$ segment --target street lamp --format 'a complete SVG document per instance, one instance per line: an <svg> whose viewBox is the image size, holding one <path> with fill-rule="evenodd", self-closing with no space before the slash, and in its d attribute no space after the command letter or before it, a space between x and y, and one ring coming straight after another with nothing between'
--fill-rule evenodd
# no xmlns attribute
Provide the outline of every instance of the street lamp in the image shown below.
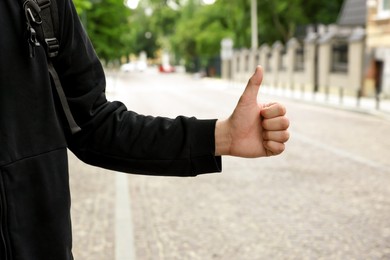
<svg viewBox="0 0 390 260"><path fill-rule="evenodd" d="M251 40L251 46L253 50L257 49L258 47L258 34L257 15L257 0L251 0Z"/></svg>

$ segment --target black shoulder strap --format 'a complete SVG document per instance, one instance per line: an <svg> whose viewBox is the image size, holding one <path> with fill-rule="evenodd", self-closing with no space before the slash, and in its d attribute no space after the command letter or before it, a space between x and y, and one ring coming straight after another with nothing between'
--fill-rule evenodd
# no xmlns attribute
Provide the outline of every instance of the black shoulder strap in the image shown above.
<svg viewBox="0 0 390 260"><path fill-rule="evenodd" d="M59 34L59 24L58 11L57 4L55 0L35 0L40 8L40 14L42 21L41 25L45 44L46 51L49 58L57 57L59 48L59 41L57 37Z"/></svg>
<svg viewBox="0 0 390 260"><path fill-rule="evenodd" d="M35 28L40 27L42 32L43 40L45 49L48 63L48 70L51 76L62 107L68 122L72 134L78 133L81 129L77 124L74 119L70 109L58 75L53 65L52 59L58 55L60 45L58 37L59 33L59 25L58 10L56 0L23 0L23 7L26 18L27 30L27 39L29 47L30 57L34 57L35 53L35 47L41 46L40 45Z"/></svg>

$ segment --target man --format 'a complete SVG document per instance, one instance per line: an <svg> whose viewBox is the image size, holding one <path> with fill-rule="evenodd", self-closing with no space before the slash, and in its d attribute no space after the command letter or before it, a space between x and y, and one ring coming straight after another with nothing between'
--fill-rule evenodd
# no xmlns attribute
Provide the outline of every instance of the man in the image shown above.
<svg viewBox="0 0 390 260"><path fill-rule="evenodd" d="M194 176L198 174L221 171L221 154L244 157L258 157L281 154L289 137L287 129L289 124L284 107L277 103L257 104L257 95L262 79L262 70L259 66L251 78L232 115L224 120L200 120L180 116L174 119L145 116L129 111L121 102L108 102L105 97L105 78L102 67L81 25L71 0L57 0L58 7L60 48L58 55L53 62L60 79L72 114L81 131L73 134L69 131L64 113L52 86L45 51L40 45L34 49L35 56L30 59L25 37L25 23L21 6L18 0L0 0L0 260L73 260L71 250L70 198L68 182L67 148L71 149L80 159L89 164L130 173L157 175Z"/></svg>

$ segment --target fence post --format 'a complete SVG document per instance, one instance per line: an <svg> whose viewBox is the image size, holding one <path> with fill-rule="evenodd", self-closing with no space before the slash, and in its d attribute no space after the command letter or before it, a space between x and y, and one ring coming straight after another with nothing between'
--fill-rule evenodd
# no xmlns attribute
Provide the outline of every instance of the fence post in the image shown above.
<svg viewBox="0 0 390 260"><path fill-rule="evenodd" d="M310 33L309 33L305 40L304 51L304 73L306 77L308 80L308 84L310 84L312 88L314 98L314 94L318 91L318 61L317 63L318 55L317 34L313 32L312 32Z"/></svg>
<svg viewBox="0 0 390 260"><path fill-rule="evenodd" d="M287 43L287 58L286 63L288 79L288 83L290 88L293 94L294 89L293 72L294 74L297 56L296 52L300 45L296 38L291 38Z"/></svg>
<svg viewBox="0 0 390 260"><path fill-rule="evenodd" d="M271 77L271 70L270 57L271 53L270 52L270 47L267 45L269 44L263 44L260 48L260 59L262 63L263 67L264 74L263 81L265 84L269 84L270 82L269 78Z"/></svg>
<svg viewBox="0 0 390 260"><path fill-rule="evenodd" d="M239 68L239 51L235 50L234 49L233 53L231 69L232 71L232 78L233 80L237 80L237 75L239 75L238 66Z"/></svg>
<svg viewBox="0 0 390 260"><path fill-rule="evenodd" d="M280 68L281 62L281 51L283 48L283 46L280 41L276 41L272 46L272 56L271 60L272 76L272 85L275 87L277 87L278 83L278 72Z"/></svg>
<svg viewBox="0 0 390 260"><path fill-rule="evenodd" d="M349 39L349 70L348 68L349 74L349 81L351 85L358 94L357 106L360 106L360 99L362 95L363 84L364 78L364 65L365 33L364 29L360 28L356 28L352 33Z"/></svg>
<svg viewBox="0 0 390 260"><path fill-rule="evenodd" d="M233 40L230 38L226 38L221 41L221 59L222 63L221 76L224 79L232 79L232 73L233 45Z"/></svg>
<svg viewBox="0 0 390 260"><path fill-rule="evenodd" d="M318 58L317 62L318 68L318 84L320 89L322 85L325 89L325 96L326 100L328 100L329 94L329 80L331 65L331 41L333 37L333 33L324 33L320 38L318 42L319 46L318 47Z"/></svg>

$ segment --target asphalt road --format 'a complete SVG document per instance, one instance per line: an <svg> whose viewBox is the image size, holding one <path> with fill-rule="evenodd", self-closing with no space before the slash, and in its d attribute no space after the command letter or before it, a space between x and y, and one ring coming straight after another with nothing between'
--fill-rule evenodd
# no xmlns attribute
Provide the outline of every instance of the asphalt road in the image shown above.
<svg viewBox="0 0 390 260"><path fill-rule="evenodd" d="M291 138L283 155L270 158L244 159L229 157L223 157L223 172L190 178L137 176L137 175L120 176L119 184L126 183L125 187L117 185L119 174L85 165L70 155L71 185L73 197L74 254L76 260L112 260L199 259L243 260L268 259L390 259L390 125L390 121L375 116L301 102L283 97L269 95L270 91L263 89L259 95L259 102L280 101L286 105L291 124ZM142 114L172 117L179 115L195 116L199 118L223 118L231 113L246 83L234 83L179 74L158 74L156 70L139 73L109 73L107 95L110 100L122 100L130 109Z"/></svg>

